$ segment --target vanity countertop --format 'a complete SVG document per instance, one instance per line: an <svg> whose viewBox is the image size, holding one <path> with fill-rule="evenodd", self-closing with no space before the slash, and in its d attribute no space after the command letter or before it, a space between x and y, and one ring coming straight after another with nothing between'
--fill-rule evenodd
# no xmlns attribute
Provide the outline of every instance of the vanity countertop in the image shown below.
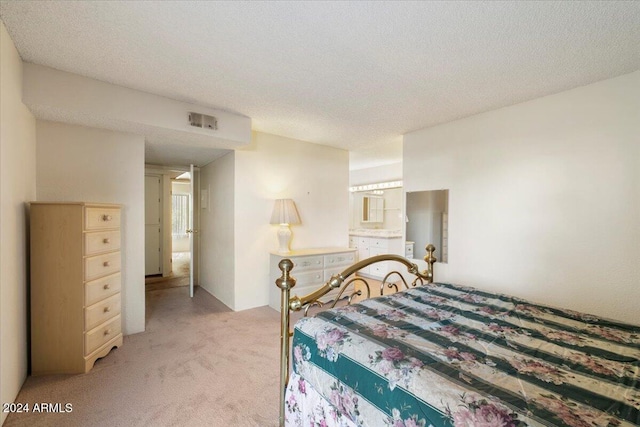
<svg viewBox="0 0 640 427"><path fill-rule="evenodd" d="M402 234L400 230L380 229L352 229L348 231L350 236L370 237L387 238L401 238Z"/></svg>

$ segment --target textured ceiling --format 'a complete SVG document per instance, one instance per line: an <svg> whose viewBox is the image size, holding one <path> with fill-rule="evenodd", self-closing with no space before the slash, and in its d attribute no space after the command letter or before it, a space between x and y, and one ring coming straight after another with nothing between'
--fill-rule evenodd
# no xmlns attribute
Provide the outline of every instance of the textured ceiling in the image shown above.
<svg viewBox="0 0 640 427"><path fill-rule="evenodd" d="M393 143L406 132L547 95L640 69L640 2L289 2L47 1L1 1L0 15L24 60L188 102L238 113L252 117L252 129L352 150Z"/></svg>

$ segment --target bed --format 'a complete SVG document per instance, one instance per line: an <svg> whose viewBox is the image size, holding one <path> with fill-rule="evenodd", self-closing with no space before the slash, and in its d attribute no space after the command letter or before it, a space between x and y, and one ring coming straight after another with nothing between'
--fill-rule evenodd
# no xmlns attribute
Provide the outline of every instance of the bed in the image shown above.
<svg viewBox="0 0 640 427"><path fill-rule="evenodd" d="M411 261L395 255L382 255L358 262L332 278L320 290L302 297L290 295L295 283L293 265L288 259L281 262L282 276L275 282L281 290L281 367L280 426L390 426L394 427L489 426L520 427L529 426L611 427L640 425L640 327L573 311L536 304L518 298L445 283L433 283L434 246L428 245L427 270L421 272ZM377 262L393 262L407 270L390 272L375 290L365 278L356 275L357 270ZM339 295L327 309L301 319L290 333L290 313L328 304L320 297L337 288ZM382 296L382 290L394 286L398 292ZM353 299L378 295L352 304Z"/></svg>

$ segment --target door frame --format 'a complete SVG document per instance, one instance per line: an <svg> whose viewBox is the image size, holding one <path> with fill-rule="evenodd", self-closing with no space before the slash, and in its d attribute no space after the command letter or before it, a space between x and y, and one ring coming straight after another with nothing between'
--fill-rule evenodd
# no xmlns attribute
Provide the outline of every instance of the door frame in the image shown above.
<svg viewBox="0 0 640 427"><path fill-rule="evenodd" d="M167 275L164 263L164 251L165 243L163 238L162 231L164 224L165 213L164 210L164 196L162 175L157 173L145 173L145 211L146 209L146 200L147 194L146 177L152 177L157 178L159 182L159 221L160 232L159 243L159 272L153 274L160 274L163 276ZM146 210L145 213L145 276L147 275L146 266L147 247L146 242L147 231L146 228Z"/></svg>
<svg viewBox="0 0 640 427"><path fill-rule="evenodd" d="M145 164L145 175L162 175L163 178L161 183L162 189L162 228L161 232L162 236L161 240L163 267L163 276L167 276L171 271L172 246L171 229L171 178L190 170L190 165L180 166L162 166ZM193 227L199 231L200 223L200 168L194 165L194 176L191 177L195 184L193 202L194 206L193 210L194 220ZM199 284L200 233L194 233L194 254L192 254L194 265L193 273L194 275L194 287Z"/></svg>

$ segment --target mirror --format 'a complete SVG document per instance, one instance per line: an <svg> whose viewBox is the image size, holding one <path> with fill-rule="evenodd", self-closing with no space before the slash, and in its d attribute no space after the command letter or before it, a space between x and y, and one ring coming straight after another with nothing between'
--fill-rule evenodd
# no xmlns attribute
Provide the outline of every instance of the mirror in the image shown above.
<svg viewBox="0 0 640 427"><path fill-rule="evenodd" d="M404 216L402 207L403 203L403 189L399 186L394 187L374 190L370 189L362 190L350 189L349 210L350 214L349 229L381 229L397 231L400 235L403 226Z"/></svg>
<svg viewBox="0 0 640 427"><path fill-rule="evenodd" d="M361 222L366 223L384 223L384 198L381 196L364 196L362 199L362 218Z"/></svg>
<svg viewBox="0 0 640 427"><path fill-rule="evenodd" d="M409 245L414 242L413 259L422 259L426 254L425 245L431 243L437 247L434 254L439 262L448 263L448 210L449 190L434 190L428 191L406 192L405 224L406 228L406 240Z"/></svg>

